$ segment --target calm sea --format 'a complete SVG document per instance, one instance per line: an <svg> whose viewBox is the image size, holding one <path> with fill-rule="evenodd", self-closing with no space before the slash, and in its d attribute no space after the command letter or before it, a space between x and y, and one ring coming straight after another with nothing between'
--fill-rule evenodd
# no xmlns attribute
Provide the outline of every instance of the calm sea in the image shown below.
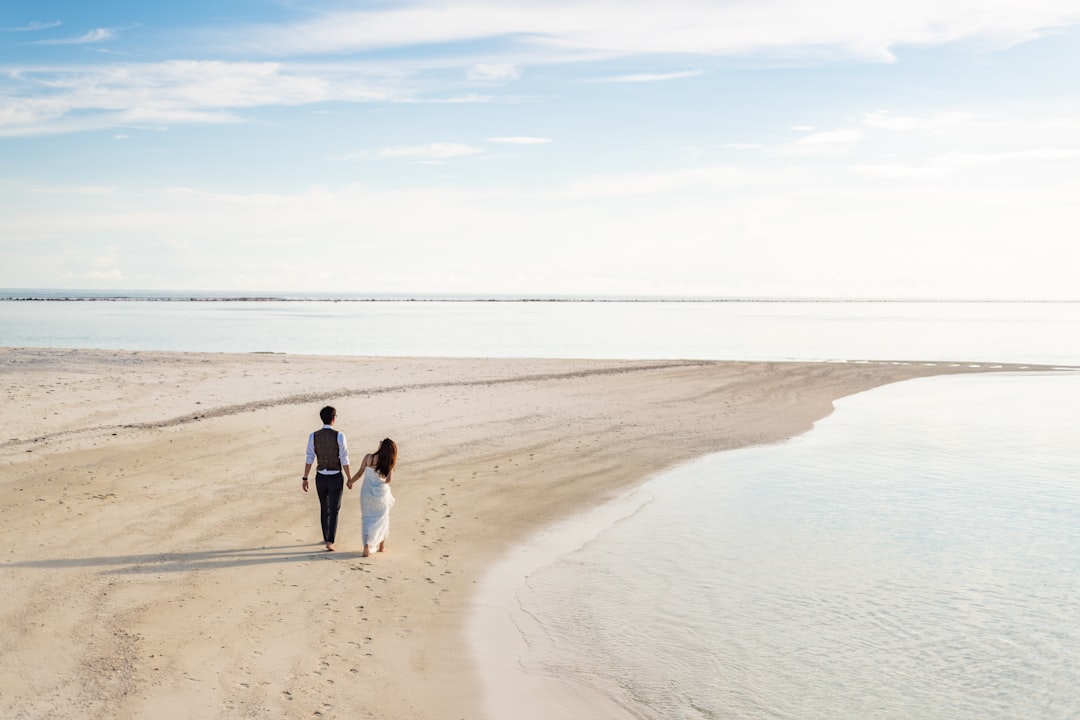
<svg viewBox="0 0 1080 720"><path fill-rule="evenodd" d="M495 718L577 718L862 720L867 718L964 720L1075 719L1080 712L1080 375L1013 375L921 378L841 400L835 412L809 433L778 446L752 448L706 457L655 479L619 502L545 532L531 547L520 548L487 578L472 634L489 661L491 715ZM521 695L549 699L523 708Z"/></svg>
<svg viewBox="0 0 1080 720"><path fill-rule="evenodd" d="M756 360L932 360L1075 363L1080 359L1080 303L782 302L469 302L453 301L212 300L8 301L0 290L0 346L227 352L276 352L325 355L476 357L668 358ZM5 291L8 297L27 291Z"/></svg>
<svg viewBox="0 0 1080 720"><path fill-rule="evenodd" d="M472 633L489 687L492 718L732 718L747 719L1074 718L1080 712L1080 374L1066 371L932 378L902 383L844 399L814 430L787 443L708 456L653 480L617 502L549 529L532 544L514 549L483 583ZM365 355L1005 362L1080 366L1080 303L743 302L370 302L221 300L223 301L0 302L0 346Z"/></svg>

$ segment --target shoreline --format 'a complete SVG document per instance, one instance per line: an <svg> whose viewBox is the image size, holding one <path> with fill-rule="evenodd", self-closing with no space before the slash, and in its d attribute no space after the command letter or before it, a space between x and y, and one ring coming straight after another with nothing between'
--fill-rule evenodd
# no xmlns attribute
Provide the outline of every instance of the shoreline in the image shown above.
<svg viewBox="0 0 1080 720"><path fill-rule="evenodd" d="M892 645L888 629L872 643L874 618L903 614L903 607L871 593L908 571L907 582L933 589L939 553L948 557L948 530L919 570L895 561L910 552L914 558L937 529L926 517L942 518L952 493L966 497L958 515L1001 512L992 490L979 497L975 487L1008 486L1020 478L1033 496L1055 487L1066 505L1069 450L1058 444L1028 478L1018 458L1038 458L1066 418L1064 397L1077 390L1075 369L1055 372L1012 372L992 377L920 377L843 398L832 415L804 434L779 443L719 452L670 468L610 503L558 522L510 550L484 576L470 627L491 718L630 719L668 713L768 714L799 705L799 691L770 694L756 677L785 678L776 665L795 670L774 654L780 645L804 663L800 690L812 681L829 688L861 684L861 699L876 697L866 680L889 675L882 655L860 667L880 670L845 673L801 656L811 636L823 647L840 646L845 622L859 615L854 605L837 612L837 586L862 597L862 630L843 655L849 671L860 646L893 649L910 664L919 657L919 647ZM863 539L862 559L888 556L892 539L902 548L890 567L862 585L854 575L834 584L850 547L852 564ZM802 635L789 622L776 622L805 644L788 644L772 631L772 620L799 606L823 625ZM907 505L891 502L898 493L881 472L899 468L926 479L919 493L907 491ZM1016 535L1034 543L1052 536L1017 509ZM953 598L986 590L977 574L936 591ZM835 503L824 515L800 504L846 481L846 492L831 492ZM872 510L868 497L888 496L854 538L852 506ZM962 676L949 678L958 697L976 705L981 698L962 694ZM910 516L873 540L873 534L902 512ZM1039 558L1004 551L1017 568ZM1003 605L987 611L1004 623L1012 617ZM824 711L836 694L817 696L815 709ZM649 531L673 532L675 543L661 542ZM815 518L814 530L794 530L806 516ZM773 662L762 662L756 647L770 647ZM1015 491L1013 507L1026 508L1024 491ZM1010 600L1022 606L1024 593L1014 585ZM954 527L950 543L960 545L965 533ZM928 442L916 448L909 441L921 432ZM995 459L1015 472L994 473ZM933 675L922 677L922 692L933 686ZM802 545L804 565L791 563ZM750 549L775 544L776 554ZM986 645L1000 637L988 629ZM935 497L937 483L950 488ZM716 666L717 678L702 669ZM1026 424L1013 415L1027 412ZM971 451L978 438L982 453ZM894 698L892 708L908 706ZM745 670L755 663L760 675ZM954 619L963 627L963 610Z"/></svg>
<svg viewBox="0 0 1080 720"><path fill-rule="evenodd" d="M834 399L889 383L925 375L1041 369L1034 365L961 364L358 358L287 355L0 349L0 480L5 600L0 618L0 708L5 716L170 717L325 716L399 718L486 717L466 631L478 584L501 554L554 522L622 495L676 464L726 449L776 442L801 433L830 412ZM346 492L336 554L319 552L317 501L299 491L303 442L325 403L335 404L354 457L385 435L397 440L402 451L388 554L359 559L357 497Z"/></svg>
<svg viewBox="0 0 1080 720"><path fill-rule="evenodd" d="M603 718L611 720L633 720L637 718L603 692L586 686L582 679L530 672L521 663L529 648L526 632L508 611L517 605L517 596L532 575L581 549L617 524L643 509L651 500L642 496L642 489L671 470L646 478L640 486L600 505L558 520L515 544L487 567L475 593L465 632L484 688L484 718L491 720L512 717L516 720L545 720L554 716L568 720Z"/></svg>

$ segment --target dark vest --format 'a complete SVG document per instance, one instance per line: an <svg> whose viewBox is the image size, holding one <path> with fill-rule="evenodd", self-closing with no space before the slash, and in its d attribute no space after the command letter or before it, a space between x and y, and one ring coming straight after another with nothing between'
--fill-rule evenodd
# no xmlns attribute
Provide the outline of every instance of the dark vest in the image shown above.
<svg viewBox="0 0 1080 720"><path fill-rule="evenodd" d="M338 431L330 428L322 428L314 433L314 447L317 460L317 470L342 471L339 455Z"/></svg>

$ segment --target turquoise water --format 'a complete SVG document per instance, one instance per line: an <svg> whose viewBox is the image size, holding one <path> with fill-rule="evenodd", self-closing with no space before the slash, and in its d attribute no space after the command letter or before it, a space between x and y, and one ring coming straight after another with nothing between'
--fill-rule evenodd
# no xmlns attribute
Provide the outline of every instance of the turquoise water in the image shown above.
<svg viewBox="0 0 1080 720"><path fill-rule="evenodd" d="M489 668L492 677L513 672L558 683L564 690L549 693L560 717L614 716L615 711L637 718L944 719L1074 718L1080 710L1080 431L1080 374L1012 374L930 378L893 385L841 400L835 413L809 433L778 446L753 448L709 456L653 480L612 510L618 519L586 519L569 536L586 532L586 542L531 571L504 606L507 633L521 633L513 668ZM592 693L611 703L567 707L567 699ZM493 717L509 717L506 707L493 707ZM540 556L552 532L533 551Z"/></svg>

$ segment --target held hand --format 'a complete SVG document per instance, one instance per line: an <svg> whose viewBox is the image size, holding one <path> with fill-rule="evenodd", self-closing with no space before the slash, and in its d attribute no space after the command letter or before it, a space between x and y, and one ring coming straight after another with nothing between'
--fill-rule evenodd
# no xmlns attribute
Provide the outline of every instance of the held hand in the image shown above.
<svg viewBox="0 0 1080 720"><path fill-rule="evenodd" d="M347 488L351 490L355 481L351 478L346 483Z"/></svg>

